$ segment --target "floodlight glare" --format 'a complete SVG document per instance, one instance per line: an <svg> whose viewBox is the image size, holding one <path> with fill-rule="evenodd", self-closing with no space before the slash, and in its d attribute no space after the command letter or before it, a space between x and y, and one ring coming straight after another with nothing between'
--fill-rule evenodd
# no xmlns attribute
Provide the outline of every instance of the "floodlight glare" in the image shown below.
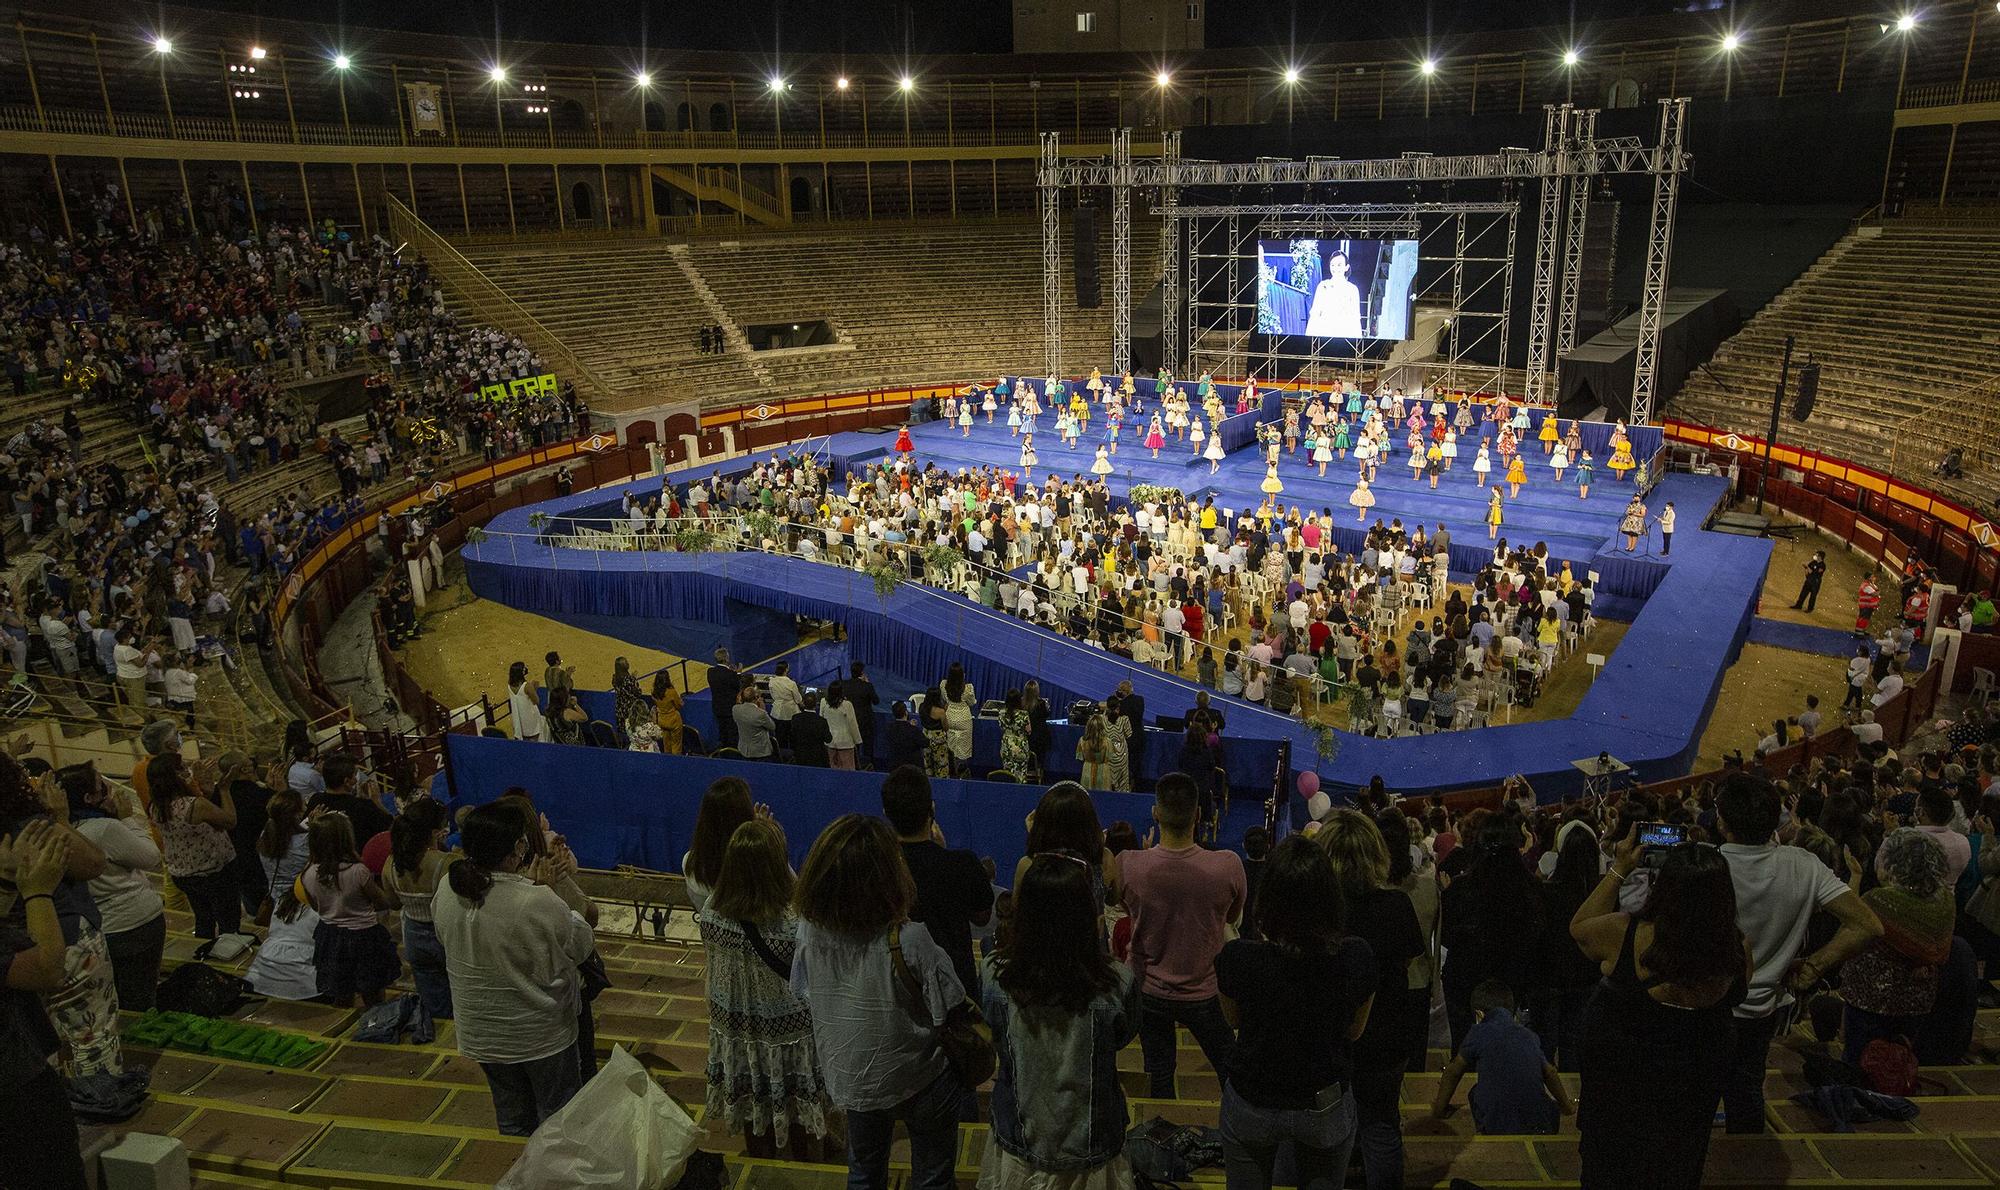
<svg viewBox="0 0 2000 1190"><path fill-rule="evenodd" d="M1725 52L1733 52L1738 49L1741 43L1739 36L1733 32L1729 32L1722 38L1721 47Z"/></svg>
<svg viewBox="0 0 2000 1190"><path fill-rule="evenodd" d="M635 85L642 88L651 86L651 77L649 73L642 71L635 74Z"/></svg>
<svg viewBox="0 0 2000 1190"><path fill-rule="evenodd" d="M153 51L163 55L170 54L173 50L173 42L167 37L161 36L155 38L152 44Z"/></svg>
<svg viewBox="0 0 2000 1190"><path fill-rule="evenodd" d="M1431 59L1424 59L1420 65L1420 70L1423 75L1427 76L1431 76L1435 74L1437 70L1437 63Z"/></svg>
<svg viewBox="0 0 2000 1190"><path fill-rule="evenodd" d="M1566 50L1563 56L1563 64L1567 67L1574 67L1580 62L1580 54L1574 49Z"/></svg>
<svg viewBox="0 0 2000 1190"><path fill-rule="evenodd" d="M507 77L507 73L504 67L496 65L489 69L489 77L492 82L498 83L505 82Z"/></svg>
<svg viewBox="0 0 2000 1190"><path fill-rule="evenodd" d="M336 69L341 70L348 70L351 66L351 60L346 54L337 54L333 59L333 64Z"/></svg>
<svg viewBox="0 0 2000 1190"><path fill-rule="evenodd" d="M1301 73L1297 67L1288 67L1284 72L1283 78L1286 83L1295 85L1301 80Z"/></svg>

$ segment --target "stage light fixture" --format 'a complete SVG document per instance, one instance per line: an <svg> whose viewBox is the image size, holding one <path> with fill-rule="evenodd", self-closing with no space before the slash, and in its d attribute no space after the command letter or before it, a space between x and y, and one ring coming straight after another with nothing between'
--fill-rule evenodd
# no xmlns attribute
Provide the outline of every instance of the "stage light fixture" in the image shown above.
<svg viewBox="0 0 2000 1190"><path fill-rule="evenodd" d="M1900 32L1908 33L1913 30L1917 22L1916 16L1912 13L1905 13L1899 17L1896 23L1896 29Z"/></svg>
<svg viewBox="0 0 2000 1190"><path fill-rule="evenodd" d="M1741 40L1738 34L1734 32L1729 32L1724 35L1721 42L1721 48L1726 52L1735 52L1740 46Z"/></svg>
<svg viewBox="0 0 2000 1190"><path fill-rule="evenodd" d="M1170 72L1163 69L1156 73L1155 78L1156 85L1162 88L1168 87L1172 81Z"/></svg>
<svg viewBox="0 0 2000 1190"><path fill-rule="evenodd" d="M350 68L352 64L351 60L346 54L336 54L333 60L334 67L339 70L346 70Z"/></svg>
<svg viewBox="0 0 2000 1190"><path fill-rule="evenodd" d="M773 76L769 81L769 89L773 92L782 92L786 86L785 80L780 77Z"/></svg>
<svg viewBox="0 0 2000 1190"><path fill-rule="evenodd" d="M1564 52L1562 61L1565 67L1575 67L1580 62L1580 55L1576 49L1569 49Z"/></svg>
<svg viewBox="0 0 2000 1190"><path fill-rule="evenodd" d="M1290 85L1295 85L1301 81L1301 71L1296 67L1287 67L1283 75L1284 81Z"/></svg>
<svg viewBox="0 0 2000 1190"><path fill-rule="evenodd" d="M850 80L845 76L841 76L836 79L835 84L837 90L844 91L848 90L850 86Z"/></svg>
<svg viewBox="0 0 2000 1190"><path fill-rule="evenodd" d="M1420 63L1420 72L1426 77L1433 76L1437 70L1437 64L1435 60L1427 58Z"/></svg>
<svg viewBox="0 0 2000 1190"><path fill-rule="evenodd" d="M260 46L252 46L249 52L249 56L254 60L263 60L266 56L266 50Z"/></svg>
<svg viewBox="0 0 2000 1190"><path fill-rule="evenodd" d="M650 86L652 81L649 72L641 71L636 73L634 77L635 83L638 87L645 88Z"/></svg>
<svg viewBox="0 0 2000 1190"><path fill-rule="evenodd" d="M153 40L152 47L154 52L162 55L171 54L174 47L173 42L165 36L158 36Z"/></svg>
<svg viewBox="0 0 2000 1190"><path fill-rule="evenodd" d="M909 76L904 76L899 79L898 84L899 90L905 93L913 91L915 87L915 80Z"/></svg>
<svg viewBox="0 0 2000 1190"><path fill-rule="evenodd" d="M502 66L496 65L489 69L489 79L495 83L501 83L506 81L507 75L506 69Z"/></svg>

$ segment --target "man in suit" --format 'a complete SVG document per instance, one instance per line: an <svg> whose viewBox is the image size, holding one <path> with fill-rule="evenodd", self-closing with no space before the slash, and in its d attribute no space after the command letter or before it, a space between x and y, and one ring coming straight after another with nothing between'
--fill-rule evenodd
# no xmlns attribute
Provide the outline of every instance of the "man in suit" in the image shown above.
<svg viewBox="0 0 2000 1190"><path fill-rule="evenodd" d="M831 737L830 728L820 711L820 697L818 691L805 691L801 708L791 717L789 730L793 763L805 766L825 768L829 766L828 747Z"/></svg>
<svg viewBox="0 0 2000 1190"><path fill-rule="evenodd" d="M730 666L728 649L719 647L714 654L714 663L707 670L706 679L718 729L718 747L736 747L738 742L737 726L732 714L742 687L742 676Z"/></svg>
<svg viewBox="0 0 2000 1190"><path fill-rule="evenodd" d="M738 742L734 745L745 759L758 760L774 760L776 723L764 708L761 691L752 683L744 688L733 708L732 716Z"/></svg>
<svg viewBox="0 0 2000 1190"><path fill-rule="evenodd" d="M866 675L865 665L859 661L853 661L850 668L850 678L843 686L843 690L855 713L859 730L858 761L861 767L873 767L876 732L876 708L880 700L876 690Z"/></svg>

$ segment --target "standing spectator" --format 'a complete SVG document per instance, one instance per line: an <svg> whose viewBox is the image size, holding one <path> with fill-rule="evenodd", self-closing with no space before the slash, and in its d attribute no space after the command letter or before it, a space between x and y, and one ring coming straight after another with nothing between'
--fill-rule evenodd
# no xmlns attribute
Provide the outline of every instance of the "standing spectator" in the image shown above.
<svg viewBox="0 0 2000 1190"><path fill-rule="evenodd" d="M1620 890L1641 861L1636 824L1618 842L1612 866L1571 920L1568 928L1587 956L1601 964L1606 977L1587 1011L1582 1048L1581 1134L1582 1182L1585 1187L1700 1187L1716 1109L1732 1062L1731 1006L1745 998L1756 959L1752 940L1740 928L1741 885L1725 852L1694 843L1671 848L1651 884L1641 911L1619 912Z"/></svg>
<svg viewBox="0 0 2000 1190"><path fill-rule="evenodd" d="M876 710L880 703L880 697L871 680L867 677L864 662L853 661L850 666L850 675L843 687L848 702L852 704L859 728L859 746L856 765L861 768L875 768L877 728Z"/></svg>
<svg viewBox="0 0 2000 1190"><path fill-rule="evenodd" d="M1827 567L1824 550L1816 550L1806 565L1804 578L1798 595L1791 607L1795 610L1803 610L1811 614L1816 608L1816 602Z"/></svg>
<svg viewBox="0 0 2000 1190"><path fill-rule="evenodd" d="M1474 1023L1470 1001L1473 989L1488 979L1498 979L1519 995L1538 995L1541 982L1535 961L1544 919L1540 889L1522 861L1523 833L1518 821L1502 813L1488 822L1471 842L1469 867L1442 892L1440 938L1444 946L1443 993L1454 1054Z"/></svg>
<svg viewBox="0 0 2000 1190"><path fill-rule="evenodd" d="M655 674L651 691L654 720L660 731L660 751L673 756L682 753L685 747L685 726L682 708L683 697L673 684L671 675L663 668Z"/></svg>
<svg viewBox="0 0 2000 1190"><path fill-rule="evenodd" d="M828 1103L816 1055L810 1012L791 986L792 959L798 945L798 917L790 907L795 881L788 864L784 833L766 816L739 825L729 839L714 892L697 916L707 963L709 1018L706 1115L744 1136L747 1156L773 1158L782 1152L799 1161L820 1161L819 1141L828 1135Z"/></svg>
<svg viewBox="0 0 2000 1190"><path fill-rule="evenodd" d="M147 873L162 869L162 856L135 793L107 782L90 762L61 769L56 775L68 802L70 820L78 834L98 846L105 856L105 869L88 884L99 914L119 1009L141 1013L153 1007L162 961L166 929L163 902Z"/></svg>
<svg viewBox="0 0 2000 1190"><path fill-rule="evenodd" d="M1373 820L1358 811L1342 809L1324 821L1314 839L1327 853L1339 883L1351 934L1367 943L1373 957L1377 981L1366 1029L1352 1046L1352 1087L1362 1159L1370 1190L1402 1186L1404 1161L1399 1103L1403 1077L1413 1057L1421 1056L1420 1039L1427 1025L1428 1004L1412 1019L1418 1007L1406 993L1409 964L1425 954L1425 938L1410 897L1389 882L1391 861L1383 835Z"/></svg>
<svg viewBox="0 0 2000 1190"><path fill-rule="evenodd" d="M733 717L733 709L737 705L743 684L741 675L730 666L728 648L717 648L714 654L714 663L706 671L706 683L718 730L718 747L737 747L738 741L737 725Z"/></svg>
<svg viewBox="0 0 2000 1190"><path fill-rule="evenodd" d="M789 662L779 660L774 667L774 671L767 681L767 688L770 700L770 714L775 724L776 745L781 749L790 750L792 746L790 727L792 719L800 712L803 701L802 692L797 682L789 676Z"/></svg>
<svg viewBox="0 0 2000 1190"><path fill-rule="evenodd" d="M0 836L0 876L14 887L13 907L0 921L0 1089L7 1107L0 1115L0 1168L21 1181L22 1190L82 1190L86 1182L77 1127L62 1077L51 1060L59 1048L58 1037L41 1002L42 995L55 993L65 982L68 946L55 901L56 891L66 879L73 836L46 818L10 822ZM9 760L10 776L19 777L19 768Z"/></svg>
<svg viewBox="0 0 2000 1190"><path fill-rule="evenodd" d="M516 661L510 664L508 684L508 706L514 738L520 740L541 740L546 739L544 721L541 711L537 688L528 674L527 662Z"/></svg>
<svg viewBox="0 0 2000 1190"><path fill-rule="evenodd" d="M890 718L883 732L880 752L876 755L883 770L892 770L907 765L923 768L925 759L925 746L924 733L910 717L908 701L898 700L891 705ZM866 746L874 745L872 740Z"/></svg>
<svg viewBox="0 0 2000 1190"><path fill-rule="evenodd" d="M353 826L342 812L328 812L312 818L308 831L309 865L300 879L307 902L321 918L314 937L318 995L338 1007L380 1004L384 988L401 974L402 962L391 939L378 914L397 905L360 858Z"/></svg>
<svg viewBox="0 0 2000 1190"><path fill-rule="evenodd" d="M1862 897L1881 923L1884 932L1842 967L1841 989L1845 1007L1842 1029L1845 1061L1858 1064L1867 1045L1874 1040L1916 1039L1938 998L1940 975L1951 953L1955 908L1946 855L1934 836L1920 829L1900 828L1887 834L1874 862L1881 882Z"/></svg>
<svg viewBox="0 0 2000 1190"><path fill-rule="evenodd" d="M394 819L382 803L382 791L372 777L363 785L357 762L351 752L337 751L328 755L323 762L324 790L307 801L308 811L321 810L339 812L348 818L352 832L357 840L369 840L389 830Z"/></svg>
<svg viewBox="0 0 2000 1190"><path fill-rule="evenodd" d="M1598 962L1588 957L1566 929L1556 928L1573 917L1600 880L1603 864L1597 834L1581 819L1566 823L1557 830L1554 869L1543 893L1549 926L1542 934L1542 953L1538 961L1545 983L1529 1006L1530 1024L1540 1037L1543 1055L1562 1072L1578 1070L1584 1013L1601 979Z"/></svg>
<svg viewBox="0 0 2000 1190"><path fill-rule="evenodd" d="M912 1190L946 1190L954 1186L959 1121L970 1118L976 1102L951 1068L938 1039L937 1026L966 996L952 961L923 924L908 919L918 894L894 832L879 820L851 813L836 820L815 841L800 875L794 901L801 920L791 984L811 1008L814 1037L829 1097L846 1114L850 1190L882 1190L890 1184L888 1166L893 1125L900 1120L909 1131ZM914 1002L908 990L912 984L922 994Z"/></svg>
<svg viewBox="0 0 2000 1190"><path fill-rule="evenodd" d="M230 869L235 857L233 842L227 832L234 826L236 815L229 787L218 784L212 792L203 788L198 777L191 779L178 751L155 757L147 763L148 781L153 797L151 812L158 823L166 871L188 901L194 917L194 933L205 940L239 931L242 907Z"/></svg>
<svg viewBox="0 0 2000 1190"><path fill-rule="evenodd" d="M718 879L728 843L737 828L759 815L750 786L741 777L721 777L708 786L698 809L690 848L681 859L685 891L694 910L698 912L704 907Z"/></svg>
<svg viewBox="0 0 2000 1190"><path fill-rule="evenodd" d="M881 793L884 815L894 831L914 888L914 901L908 912L910 920L925 927L931 940L948 955L963 988L979 987L972 949L972 927L986 925L991 918L994 897L991 883L977 855L969 850L948 849L942 830L934 820L934 805L929 778L916 768L904 767L885 776Z"/></svg>
<svg viewBox="0 0 2000 1190"><path fill-rule="evenodd" d="M224 753L219 762L217 781L229 788L238 818L230 833L236 856L233 868L244 911L253 916L259 915L267 889L267 880L256 850L267 820L267 807L273 791L258 780L251 759L240 751Z"/></svg>
<svg viewBox="0 0 2000 1190"><path fill-rule="evenodd" d="M829 746L833 737L827 719L821 712L821 703L818 691L809 691L805 693L803 705L789 725L792 744L792 762L801 766L826 768L830 766Z"/></svg>
<svg viewBox="0 0 2000 1190"><path fill-rule="evenodd" d="M1014 925L1006 949L986 960L982 998L1000 1060L992 1094L993 1125L981 1165L997 1185L1029 1186L1045 1178L1073 1185L1130 1186L1132 1177L1123 1149L1127 1112L1116 1056L1136 1036L1140 1014L1137 978L1127 967L1112 962L1101 942L1101 904L1090 864L1066 851L1046 851L1031 858L1016 885Z"/></svg>
<svg viewBox="0 0 2000 1190"><path fill-rule="evenodd" d="M1158 780L1153 811L1158 844L1118 857L1123 901L1132 921L1130 960L1142 979L1143 1007L1140 1037L1152 1098L1176 1098L1177 1024L1187 1026L1215 1070L1229 1070L1236 1043L1218 1000L1216 957L1223 947L1226 927L1240 920L1247 894L1243 863L1233 852L1204 850L1194 839L1199 804L1193 782L1182 773L1168 773Z"/></svg>
<svg viewBox="0 0 2000 1190"><path fill-rule="evenodd" d="M1807 851L1773 842L1780 820L1779 799L1767 780L1740 772L1725 780L1716 799L1717 819L1725 843L1718 850L1729 866L1740 928L1748 938L1754 961L1747 992L1733 1010L1732 1055L1722 1094L1729 1133L1761 1133L1765 1128L1764 1083L1770 1045L1796 992L1808 990L1882 932L1881 922L1861 898ZM1830 911L1840 925L1833 937L1813 952L1804 954L1812 918L1820 910Z"/></svg>
<svg viewBox="0 0 2000 1190"><path fill-rule="evenodd" d="M436 933L432 911L435 894L447 868L457 857L442 850L450 826L444 804L426 796L412 800L391 824L391 857L382 874L385 885L399 904L405 951L418 997L434 1018L448 1018L453 1015L448 966Z"/></svg>
<svg viewBox="0 0 2000 1190"><path fill-rule="evenodd" d="M761 692L753 682L743 686L730 716L734 729L734 745L739 754L746 760L771 760L776 758L775 739L776 724L764 707Z"/></svg>
<svg viewBox="0 0 2000 1190"><path fill-rule="evenodd" d="M822 712L829 732L827 747L828 764L835 769L853 771L856 767L856 758L861 739L856 709L847 698L842 681L835 681L828 686Z"/></svg>
<svg viewBox="0 0 2000 1190"><path fill-rule="evenodd" d="M1291 835L1273 849L1260 886L1259 940L1237 939L1222 947L1214 965L1223 1011L1242 1030L1240 1039L1218 1071L1227 1073L1219 1119L1229 1190L1270 1190L1279 1146L1291 1142L1301 1190L1331 1190L1343 1183L1356 1132L1353 1045L1367 1027L1378 981L1368 943L1345 933L1346 910L1339 881L1325 852L1304 835ZM1311 1005L1312 1028L1300 1029L1300 1007Z"/></svg>
<svg viewBox="0 0 2000 1190"><path fill-rule="evenodd" d="M498 1129L504 1135L527 1136L574 1095L581 1083L575 1048L581 979L577 966L595 951L591 927L550 888L558 876L548 859L528 867L529 845L524 818L512 806L493 804L475 808L463 821L461 837L465 857L452 864L433 906L433 921L445 952L454 999L456 1039L461 1053L480 1063L492 1091Z"/></svg>
<svg viewBox="0 0 2000 1190"><path fill-rule="evenodd" d="M951 775L963 777L969 774L973 750L973 722L977 713L977 696L959 663L952 663L942 687L944 706L944 720L949 748Z"/></svg>
<svg viewBox="0 0 2000 1190"><path fill-rule="evenodd" d="M319 923L318 915L297 897L297 882L309 862L309 835L303 802L298 793L288 787L279 789L267 805L268 821L258 844L259 859L267 877L267 891L261 916L268 916L268 929L245 976L259 994L288 999L310 999L318 995L314 939Z"/></svg>

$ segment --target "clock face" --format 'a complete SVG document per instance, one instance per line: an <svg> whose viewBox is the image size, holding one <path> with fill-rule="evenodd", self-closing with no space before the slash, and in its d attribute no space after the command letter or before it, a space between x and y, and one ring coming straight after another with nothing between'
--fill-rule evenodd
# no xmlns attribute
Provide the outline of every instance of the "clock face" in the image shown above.
<svg viewBox="0 0 2000 1190"><path fill-rule="evenodd" d="M413 105L416 114L420 119L427 120L435 119L438 114L438 103L435 97L424 95L416 98Z"/></svg>

